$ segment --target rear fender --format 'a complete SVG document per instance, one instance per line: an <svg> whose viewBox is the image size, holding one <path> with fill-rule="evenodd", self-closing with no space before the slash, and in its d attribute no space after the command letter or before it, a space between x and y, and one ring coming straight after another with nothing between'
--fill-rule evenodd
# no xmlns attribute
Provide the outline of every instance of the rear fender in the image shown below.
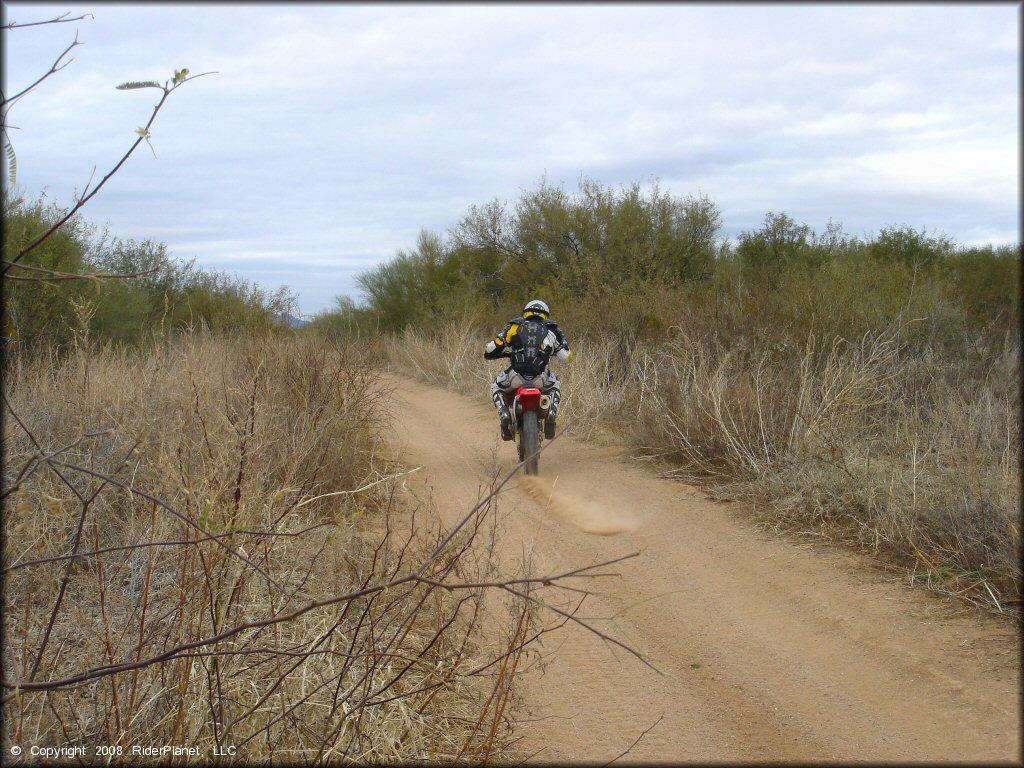
<svg viewBox="0 0 1024 768"><path fill-rule="evenodd" d="M540 389L524 387L519 387L516 392L516 411L517 415L529 410L539 410L541 405L542 395Z"/></svg>

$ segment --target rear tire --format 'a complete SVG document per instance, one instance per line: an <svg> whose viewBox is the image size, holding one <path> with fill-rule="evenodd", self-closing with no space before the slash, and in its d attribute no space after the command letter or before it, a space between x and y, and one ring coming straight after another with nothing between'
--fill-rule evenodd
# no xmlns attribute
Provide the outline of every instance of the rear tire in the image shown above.
<svg viewBox="0 0 1024 768"><path fill-rule="evenodd" d="M521 461L525 457L524 471L527 475L537 475L539 471L539 459L538 455L539 441L539 434L538 415L536 411L532 410L524 412L522 419Z"/></svg>

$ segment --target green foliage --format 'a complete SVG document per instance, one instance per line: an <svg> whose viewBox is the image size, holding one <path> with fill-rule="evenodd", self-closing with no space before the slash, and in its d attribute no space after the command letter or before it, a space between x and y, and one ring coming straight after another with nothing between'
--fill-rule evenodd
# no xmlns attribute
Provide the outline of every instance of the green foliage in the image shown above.
<svg viewBox="0 0 1024 768"><path fill-rule="evenodd" d="M225 272L197 269L193 261L183 262L171 259L165 244L151 241L115 240L90 259L89 266L98 273L126 276L120 279L103 281L90 324L93 339L132 344L144 342L160 331L209 330L237 333L246 330L274 330L277 318L294 310L295 299L286 288L272 294L252 283Z"/></svg>
<svg viewBox="0 0 1024 768"><path fill-rule="evenodd" d="M115 89L122 90L133 90L147 88L152 88L163 89L156 81L132 81L119 84Z"/></svg>
<svg viewBox="0 0 1024 768"><path fill-rule="evenodd" d="M152 327L159 324L164 308L163 297L170 292L171 297L177 293L174 287L180 282L179 271L168 256L166 246L148 241L140 242L115 240L109 246L100 249L88 263L96 273L133 276L128 278L105 281L99 292L90 324L90 331L93 338L122 343L135 344L149 337Z"/></svg>
<svg viewBox="0 0 1024 768"><path fill-rule="evenodd" d="M231 334L246 330L267 331L277 328L277 319L286 313L294 311L295 298L286 287L272 294L257 285L225 272L208 270L197 270L189 274L181 294L172 300L170 321L173 327L179 329L222 331Z"/></svg>
<svg viewBox="0 0 1024 768"><path fill-rule="evenodd" d="M876 259L883 262L900 262L921 267L930 267L941 258L950 254L953 250L953 244L949 239L941 236L928 236L924 228L919 232L906 225L894 225L882 230L876 239L868 245L868 252Z"/></svg>
<svg viewBox="0 0 1024 768"><path fill-rule="evenodd" d="M465 266L458 256L448 251L439 235L424 230L420 233L415 248L410 251L400 250L394 259L357 276L356 281L380 319L381 325L388 328L399 328L409 324L425 322L459 312L468 306L471 293L471 285L466 278Z"/></svg>
<svg viewBox="0 0 1024 768"><path fill-rule="evenodd" d="M946 257L941 266L948 278L950 296L958 303L962 305L974 320L988 327L1001 321L1014 327L1020 323L1021 266L1022 251L1020 247L1004 246L995 249L990 245L958 250Z"/></svg>
<svg viewBox="0 0 1024 768"><path fill-rule="evenodd" d="M89 288L78 281L30 281L19 278L38 277L40 273L13 267L11 274L4 279L3 293L5 345L36 346L60 346L68 342L75 326L74 302ZM79 273L83 270L92 232L88 224L76 217L21 259L20 263L26 267L38 267L64 273ZM55 205L46 205L41 199L30 203L20 196L4 197L3 251L5 260L9 260L66 213Z"/></svg>
<svg viewBox="0 0 1024 768"><path fill-rule="evenodd" d="M385 330L472 311L499 316L536 295L562 298L581 297L591 302L644 284L677 285L710 278L714 270L720 216L716 206L706 197L674 198L655 184L646 193L639 183L617 190L583 179L575 196L543 179L535 190L525 193L511 206L498 200L471 208L445 238L423 231L413 251L400 251L393 260L360 275L356 281Z"/></svg>
<svg viewBox="0 0 1024 768"><path fill-rule="evenodd" d="M156 335L191 329L229 332L277 330L280 316L295 312L296 298L286 287L273 293L229 273L198 269L193 262L172 259L165 244L152 241L121 240L97 234L96 227L76 216L23 258L20 264L76 275L99 276L88 280L30 281L4 279L4 336L8 349L63 349L77 331L88 331L93 341L135 345L148 342ZM63 209L37 201L30 203L20 196L5 200L4 221L4 254L15 254L64 215ZM38 277L43 274L13 267L13 277ZM87 317L87 327L79 327ZM75 311L77 306L89 312Z"/></svg>
<svg viewBox="0 0 1024 768"><path fill-rule="evenodd" d="M799 263L809 261L810 241L812 230L805 224L799 224L786 214L770 212L766 214L761 228L754 233L740 233L736 256L749 274L762 274L774 277L789 267Z"/></svg>
<svg viewBox="0 0 1024 768"><path fill-rule="evenodd" d="M302 331L307 334L324 335L338 340L373 336L378 330L376 313L366 308L358 307L352 299L346 296L338 296L335 301L335 308L318 313Z"/></svg>
<svg viewBox="0 0 1024 768"><path fill-rule="evenodd" d="M805 223L799 223L785 213L768 212L759 231L740 233L737 247L730 253L742 267L744 273L748 280L763 280L772 286L784 279L783 275L793 272L810 273L823 267L835 259L860 252L863 244L842 232L842 225L830 219L821 235Z"/></svg>
<svg viewBox="0 0 1024 768"><path fill-rule="evenodd" d="M674 197L654 185L646 191L637 183L614 190L583 179L576 194L543 181L511 204L497 200L471 207L445 237L422 232L415 247L357 278L368 306L339 314L330 323L391 331L414 325L437 327L437 319L472 316L488 326L505 322L528 298L543 296L575 338L591 334L614 339L624 352L639 341L665 339L677 327L746 355L763 348L796 349L810 337L854 339L903 322L908 350L961 350L966 339L976 350L1015 329L1020 317L1020 248L960 248L950 240L905 226L892 226L866 241L845 234L840 224L830 219L822 233L782 212L769 212L757 230L740 234L735 248L716 240L721 218L716 205L706 197Z"/></svg>
<svg viewBox="0 0 1024 768"><path fill-rule="evenodd" d="M135 90L149 88L155 88L168 93L183 83L188 79L189 71L188 67L180 70L175 70L169 86L165 84L162 86L157 82L152 80L124 82L115 87L119 90Z"/></svg>

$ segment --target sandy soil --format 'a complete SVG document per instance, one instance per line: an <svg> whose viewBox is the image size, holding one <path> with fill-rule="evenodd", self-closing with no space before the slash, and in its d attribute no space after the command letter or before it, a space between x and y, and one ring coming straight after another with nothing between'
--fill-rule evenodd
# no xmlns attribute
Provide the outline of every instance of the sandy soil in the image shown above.
<svg viewBox="0 0 1024 768"><path fill-rule="evenodd" d="M500 495L501 554L512 562L527 553L537 574L547 574L640 552L612 569L621 576L587 581L592 591L578 615L643 654L658 671L580 627L570 625L548 636L522 677L516 713L522 758L543 762L607 762L626 752L623 762L986 761L1021 762L1019 638L1010 622L978 615L907 584L856 557L756 530L737 505L711 502L690 486L663 479L621 452L560 437L542 453L539 478L518 478ZM396 447L407 464L424 467L409 478L452 522L475 503L497 464L505 472L515 464L514 444L500 442L496 416L485 389L474 399L394 378Z"/></svg>

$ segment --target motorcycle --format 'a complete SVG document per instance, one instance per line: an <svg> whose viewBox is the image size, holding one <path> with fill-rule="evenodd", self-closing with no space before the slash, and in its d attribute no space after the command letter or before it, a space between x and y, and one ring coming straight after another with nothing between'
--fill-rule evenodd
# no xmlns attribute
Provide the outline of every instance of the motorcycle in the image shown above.
<svg viewBox="0 0 1024 768"><path fill-rule="evenodd" d="M505 395L506 404L515 420L515 434L514 439L517 444L519 460L524 463L524 472L529 475L537 475L539 471L539 448L544 435L544 426L550 407L550 396L542 394L539 388L524 385L519 387L513 392Z"/></svg>

